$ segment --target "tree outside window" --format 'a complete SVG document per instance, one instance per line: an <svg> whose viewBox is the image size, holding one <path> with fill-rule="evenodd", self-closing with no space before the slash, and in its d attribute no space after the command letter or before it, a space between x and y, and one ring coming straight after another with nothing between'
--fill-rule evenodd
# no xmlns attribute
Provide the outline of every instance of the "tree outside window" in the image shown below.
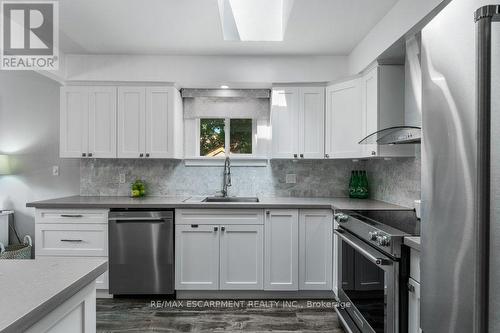
<svg viewBox="0 0 500 333"><path fill-rule="evenodd" d="M228 150L232 154L253 154L253 119L242 119L202 118L200 121L200 156L209 157L224 156ZM229 136L226 141L226 132Z"/></svg>

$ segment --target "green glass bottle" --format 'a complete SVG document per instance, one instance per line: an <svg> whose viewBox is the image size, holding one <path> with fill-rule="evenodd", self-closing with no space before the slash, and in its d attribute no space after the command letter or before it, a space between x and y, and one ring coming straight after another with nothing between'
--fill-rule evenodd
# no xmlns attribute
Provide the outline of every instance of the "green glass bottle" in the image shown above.
<svg viewBox="0 0 500 333"><path fill-rule="evenodd" d="M357 172L356 170L356 184L355 197L358 198L363 198L363 182L362 171L358 170Z"/></svg>
<svg viewBox="0 0 500 333"><path fill-rule="evenodd" d="M367 175L366 171L362 171L361 179L361 183L362 191L361 198L366 199L369 197L369 187L368 182Z"/></svg>
<svg viewBox="0 0 500 333"><path fill-rule="evenodd" d="M350 198L354 198L355 196L355 172L353 169L351 172L351 176L349 182L349 196Z"/></svg>

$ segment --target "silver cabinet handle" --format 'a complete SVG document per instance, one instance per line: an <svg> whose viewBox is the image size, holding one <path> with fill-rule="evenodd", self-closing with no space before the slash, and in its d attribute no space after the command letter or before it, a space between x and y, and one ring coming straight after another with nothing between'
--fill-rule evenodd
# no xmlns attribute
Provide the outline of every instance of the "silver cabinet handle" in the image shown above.
<svg viewBox="0 0 500 333"><path fill-rule="evenodd" d="M59 241L64 242L81 242L84 240L78 239L62 239Z"/></svg>
<svg viewBox="0 0 500 333"><path fill-rule="evenodd" d="M150 155L149 153L145 153L147 154L145 155L147 158L151 156Z"/></svg>
<svg viewBox="0 0 500 333"><path fill-rule="evenodd" d="M373 150L371 153L372 156L375 156L376 154L375 150L374 152Z"/></svg>
<svg viewBox="0 0 500 333"><path fill-rule="evenodd" d="M217 232L218 231L218 227L214 227L214 231Z"/></svg>
<svg viewBox="0 0 500 333"><path fill-rule="evenodd" d="M86 157L86 153L82 153L82 157Z"/></svg>
<svg viewBox="0 0 500 333"><path fill-rule="evenodd" d="M415 291L415 287L409 283L408 282L407 287L409 292L414 293Z"/></svg>
<svg viewBox="0 0 500 333"><path fill-rule="evenodd" d="M223 225L221 228L222 233L223 232L225 231L225 227Z"/></svg>
<svg viewBox="0 0 500 333"><path fill-rule="evenodd" d="M325 154L325 158L329 158L329 154Z"/></svg>
<svg viewBox="0 0 500 333"><path fill-rule="evenodd" d="M145 154L141 153L140 152L139 157L143 157L144 155Z"/></svg>
<svg viewBox="0 0 500 333"><path fill-rule="evenodd" d="M59 216L67 218L81 218L84 216L80 214L62 214Z"/></svg>
<svg viewBox="0 0 500 333"><path fill-rule="evenodd" d="M294 158L298 158L296 157L299 155L295 154L293 156Z"/></svg>
<svg viewBox="0 0 500 333"><path fill-rule="evenodd" d="M304 158L304 154L300 154L300 157L303 158Z"/></svg>
<svg viewBox="0 0 500 333"><path fill-rule="evenodd" d="M92 153L88 153L88 156L91 157L94 155Z"/></svg>
<svg viewBox="0 0 500 333"><path fill-rule="evenodd" d="M338 229L334 229L334 233L349 245L366 257L369 260L373 263L380 266L385 265L392 265L391 261L385 258L380 258L375 256L371 253L363 248L363 247L356 243L356 241L352 239L353 236L346 235L344 232Z"/></svg>

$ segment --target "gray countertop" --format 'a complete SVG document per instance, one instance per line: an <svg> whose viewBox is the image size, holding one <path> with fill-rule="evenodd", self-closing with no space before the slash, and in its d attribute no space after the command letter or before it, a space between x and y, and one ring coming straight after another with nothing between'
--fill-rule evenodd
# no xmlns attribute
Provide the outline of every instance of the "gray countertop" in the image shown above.
<svg viewBox="0 0 500 333"><path fill-rule="evenodd" d="M107 270L107 261L100 259L66 258L39 258L35 260L0 260L0 332L22 332L40 320Z"/></svg>
<svg viewBox="0 0 500 333"><path fill-rule="evenodd" d="M404 244L420 252L421 250L421 240L419 236L412 236L410 237L404 237Z"/></svg>
<svg viewBox="0 0 500 333"><path fill-rule="evenodd" d="M105 209L114 208L319 208L353 210L404 210L410 208L374 200L365 200L345 198L310 198L288 197L259 198L260 202L229 202L231 203L202 202L204 197L174 196L170 197L156 197L134 198L119 196L73 196L61 198L27 203L27 207L46 208L101 208Z"/></svg>

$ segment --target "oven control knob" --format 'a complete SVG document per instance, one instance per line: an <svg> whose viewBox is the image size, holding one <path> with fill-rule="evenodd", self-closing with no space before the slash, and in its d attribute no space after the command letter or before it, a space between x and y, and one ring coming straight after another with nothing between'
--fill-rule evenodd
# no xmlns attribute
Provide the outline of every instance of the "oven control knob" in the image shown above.
<svg viewBox="0 0 500 333"><path fill-rule="evenodd" d="M341 223L346 222L349 218L349 216L345 214L341 213L336 213L334 216L336 221L339 223Z"/></svg>
<svg viewBox="0 0 500 333"><path fill-rule="evenodd" d="M379 246L383 246L386 247L390 245L390 237L388 236L378 236L377 239L377 243Z"/></svg>
<svg viewBox="0 0 500 333"><path fill-rule="evenodd" d="M370 232L369 231L369 236L370 240L375 241L377 241L378 236L378 232L374 231Z"/></svg>

